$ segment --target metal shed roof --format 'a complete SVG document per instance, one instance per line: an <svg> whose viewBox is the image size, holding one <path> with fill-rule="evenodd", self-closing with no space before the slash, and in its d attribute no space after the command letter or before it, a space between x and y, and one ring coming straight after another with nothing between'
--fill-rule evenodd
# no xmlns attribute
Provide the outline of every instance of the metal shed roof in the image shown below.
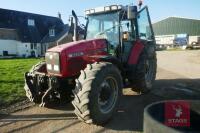
<svg viewBox="0 0 200 133"><path fill-rule="evenodd" d="M155 33L155 35L164 35L175 34L179 34L186 33L192 36L200 35L200 20L198 19L185 18L179 17L169 17L165 19L164 19L153 24L153 28Z"/></svg>

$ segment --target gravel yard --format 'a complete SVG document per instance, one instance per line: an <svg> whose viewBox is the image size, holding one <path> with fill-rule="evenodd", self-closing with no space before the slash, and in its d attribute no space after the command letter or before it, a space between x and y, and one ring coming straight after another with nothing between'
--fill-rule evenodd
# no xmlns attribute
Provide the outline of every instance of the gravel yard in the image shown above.
<svg viewBox="0 0 200 133"><path fill-rule="evenodd" d="M73 107L69 104L65 106L58 107L55 109L39 108L38 106L34 106L18 112L7 115L0 115L1 118L0 123L0 132L27 132L31 133L40 132L44 133L47 132L68 132L83 133L94 132L98 133L105 132L133 132L135 133L143 131L143 111L145 106L153 102L162 100L171 99L200 99L200 51L162 51L157 53L158 57L158 62L157 79L154 86L152 91L150 93L143 95L138 95L127 88L124 89L124 94L121 100L118 110L113 117L113 119L103 127L99 126L89 125L83 123L79 121L73 113Z"/></svg>

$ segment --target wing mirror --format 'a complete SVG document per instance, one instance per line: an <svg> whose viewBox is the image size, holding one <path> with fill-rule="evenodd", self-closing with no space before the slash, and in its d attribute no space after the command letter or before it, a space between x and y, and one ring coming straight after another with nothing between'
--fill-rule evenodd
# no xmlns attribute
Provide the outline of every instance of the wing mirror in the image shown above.
<svg viewBox="0 0 200 133"><path fill-rule="evenodd" d="M134 19L136 18L137 14L137 6L128 6L127 15L129 20Z"/></svg>

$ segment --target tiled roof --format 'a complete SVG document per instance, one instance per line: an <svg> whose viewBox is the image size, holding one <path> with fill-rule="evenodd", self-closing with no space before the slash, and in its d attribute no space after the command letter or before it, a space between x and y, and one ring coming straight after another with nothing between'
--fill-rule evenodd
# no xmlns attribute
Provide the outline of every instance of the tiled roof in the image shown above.
<svg viewBox="0 0 200 133"><path fill-rule="evenodd" d="M24 42L38 43L49 33L49 29L53 27L54 27L56 32L56 36L54 37L57 37L57 35L61 35L61 33L66 32L67 29L66 29L64 24L61 19L54 17L41 15L30 13L23 12L11 10L3 9L0 8L0 28L15 29L16 29L19 35L21 41ZM29 26L28 23L28 19L33 20L34 20L35 26Z"/></svg>
<svg viewBox="0 0 200 133"><path fill-rule="evenodd" d="M63 25L61 29L64 29L60 32L59 32L55 29L59 29L55 27L53 27L56 31L55 30L56 33L54 37L49 36L49 33L45 34L47 35L45 36L44 37L41 41L42 43L55 42L56 41L64 35L69 32L70 28L69 25Z"/></svg>

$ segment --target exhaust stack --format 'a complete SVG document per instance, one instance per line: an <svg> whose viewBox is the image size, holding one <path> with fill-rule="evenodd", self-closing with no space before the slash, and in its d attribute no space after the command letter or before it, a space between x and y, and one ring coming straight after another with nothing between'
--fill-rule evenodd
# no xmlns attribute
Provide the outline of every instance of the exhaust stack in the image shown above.
<svg viewBox="0 0 200 133"><path fill-rule="evenodd" d="M74 19L74 32L73 41L78 41L78 18L74 10L72 10L72 15Z"/></svg>

